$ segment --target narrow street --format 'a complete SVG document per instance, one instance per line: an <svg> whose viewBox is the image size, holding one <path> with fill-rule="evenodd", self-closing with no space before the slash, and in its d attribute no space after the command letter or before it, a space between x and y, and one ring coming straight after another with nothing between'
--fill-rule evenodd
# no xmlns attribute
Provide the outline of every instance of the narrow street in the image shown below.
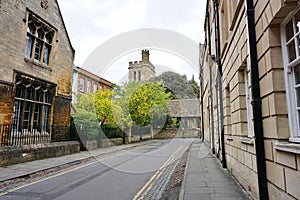
<svg viewBox="0 0 300 200"><path fill-rule="evenodd" d="M164 140L142 146L129 151L123 152L119 154L110 156L88 164L46 178L42 178L37 181L11 189L0 194L0 200L9 199L40 199L44 200L57 199L63 200L74 199L121 199L140 199L159 198L177 162L193 141L192 139L175 139L171 140Z"/></svg>

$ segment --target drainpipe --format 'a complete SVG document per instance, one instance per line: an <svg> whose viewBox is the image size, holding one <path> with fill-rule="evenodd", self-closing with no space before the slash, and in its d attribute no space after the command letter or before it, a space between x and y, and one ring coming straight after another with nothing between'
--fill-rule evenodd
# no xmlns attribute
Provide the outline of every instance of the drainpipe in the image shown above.
<svg viewBox="0 0 300 200"><path fill-rule="evenodd" d="M215 35L216 55L216 60L218 67L218 79L219 93L220 103L219 101L220 111L220 120L221 138L222 158L222 166L223 168L227 168L226 155L225 150L224 131L224 121L223 106L223 102L222 83L222 67L220 55L220 49L221 51L220 44L220 38L219 19L218 4L216 0L213 0L214 5L215 25Z"/></svg>
<svg viewBox="0 0 300 200"><path fill-rule="evenodd" d="M212 83L212 69L211 64L212 66L211 59L213 58L209 58L209 68L210 84L210 112L211 118L210 116L211 124L211 148L212 154L215 154L215 149L214 132L214 123L213 106L213 93L212 88L213 90Z"/></svg>
<svg viewBox="0 0 300 200"><path fill-rule="evenodd" d="M253 112L253 116L255 116L253 120L254 125L255 145L256 151L257 171L258 177L259 199L264 200L269 200L268 191L266 169L265 157L264 142L263 131L262 118L261 103L259 79L257 54L256 43L255 27L254 10L253 0L245 0L246 12L247 19L248 39L249 46L250 68L251 75L252 97L252 103L251 101Z"/></svg>
<svg viewBox="0 0 300 200"><path fill-rule="evenodd" d="M204 113L203 108L204 110L203 99L204 99L203 94L204 96L203 89L203 66L204 60L203 62L204 58L203 55L200 55L201 58L202 56L202 60L199 60L200 72L200 96L201 94L200 98L201 104L200 102L201 110L201 130L202 128L201 135L201 141L204 142L204 121L203 117ZM201 45L200 43L199 48L201 50ZM204 51L203 48L202 51ZM201 53L203 52L199 52Z"/></svg>
<svg viewBox="0 0 300 200"><path fill-rule="evenodd" d="M217 132L218 138L218 144L217 151L216 153L218 158L220 157L219 153L221 148L220 135L220 129L218 128ZM220 124L220 116L219 105L218 107L219 103L219 98L216 98L217 112L217 123L219 127ZM219 86L218 81L219 81L217 77L216 81L217 85L216 83L215 88L216 94L217 94L219 90L218 87Z"/></svg>
<svg viewBox="0 0 300 200"><path fill-rule="evenodd" d="M211 60L212 60L214 56L212 55L211 54L211 35L210 28L211 30L210 23L210 15L207 8L207 14L206 12L207 22L208 40L208 51L209 59L208 57L209 65L208 63L209 67L210 87L210 113L211 131L211 148L212 154L215 154L214 137L214 124L213 107L213 96L212 89L213 91L212 82L212 65ZM208 1L207 3L207 7L208 6Z"/></svg>

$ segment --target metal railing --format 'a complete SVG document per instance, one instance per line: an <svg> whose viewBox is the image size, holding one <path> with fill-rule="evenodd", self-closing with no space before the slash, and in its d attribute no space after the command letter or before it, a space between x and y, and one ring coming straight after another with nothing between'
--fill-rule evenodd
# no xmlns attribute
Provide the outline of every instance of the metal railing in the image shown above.
<svg viewBox="0 0 300 200"><path fill-rule="evenodd" d="M33 144L49 143L51 141L51 137L49 132L45 131L40 131L36 129L32 129L30 132L28 129L19 129L15 128L16 126L9 124L3 124L5 125L0 125L0 146L22 145Z"/></svg>

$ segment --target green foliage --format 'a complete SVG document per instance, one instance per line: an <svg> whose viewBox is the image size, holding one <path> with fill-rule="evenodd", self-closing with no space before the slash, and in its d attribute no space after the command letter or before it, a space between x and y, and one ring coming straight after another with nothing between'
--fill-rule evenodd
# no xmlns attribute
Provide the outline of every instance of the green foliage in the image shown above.
<svg viewBox="0 0 300 200"><path fill-rule="evenodd" d="M193 79L189 82L187 79L186 75L181 75L177 73L169 71L167 71L158 76L154 77L149 81L154 82L162 81L164 86L168 92L169 91L170 91L172 95L172 99L184 99L197 98L199 89L197 90L196 88L198 84L196 83L194 79Z"/></svg>
<svg viewBox="0 0 300 200"><path fill-rule="evenodd" d="M180 124L181 118L172 117L168 116L165 124L164 128L179 128L180 126Z"/></svg>
<svg viewBox="0 0 300 200"><path fill-rule="evenodd" d="M89 139L96 139L99 133L100 128L99 126L99 122L95 113L89 112L85 110L79 108L75 111L77 112L73 114L73 122L75 125L80 137L84 139L86 138Z"/></svg>
<svg viewBox="0 0 300 200"><path fill-rule="evenodd" d="M103 125L105 121L113 121L112 112L112 101L113 93L111 90L107 90L103 91L104 90L98 90L95 94L94 102L95 108L95 112L98 119L101 123L101 125Z"/></svg>
<svg viewBox="0 0 300 200"><path fill-rule="evenodd" d="M114 93L114 97L112 109L115 123L123 130L128 128L132 126L133 122L130 113L129 104L130 98L134 91L139 87L139 83L135 82L128 82L130 83L126 83L122 86L119 86L115 88Z"/></svg>
<svg viewBox="0 0 300 200"><path fill-rule="evenodd" d="M165 88L161 86L161 83L144 83L130 82L120 86L115 86L113 91L108 90L104 91L99 90L95 95L94 101L96 115L99 121L101 121L101 126L106 134L108 134L108 137L116 137L121 135L122 131L114 129L118 126L123 131L133 126L134 123L140 126L145 126L151 124L149 122L156 123L157 119L165 118L167 114L167 109L166 105L170 99L170 94L165 92ZM107 125L103 122L109 122L111 125ZM112 123L114 126L112 129Z"/></svg>
<svg viewBox="0 0 300 200"><path fill-rule="evenodd" d="M87 94L83 94L78 97L77 102L75 105L76 110L77 108L82 109L89 112L95 112L94 105L94 96L96 96L92 93L85 93Z"/></svg>
<svg viewBox="0 0 300 200"><path fill-rule="evenodd" d="M161 83L145 83L141 85L133 92L129 101L130 114L132 119L137 125L142 126L146 126L150 124L152 119L158 119L165 118L168 112L166 105L170 99L170 94L165 92L165 88L161 86Z"/></svg>
<svg viewBox="0 0 300 200"><path fill-rule="evenodd" d="M190 85L193 89L198 99L200 98L200 87L198 83L194 80L194 76L189 82Z"/></svg>

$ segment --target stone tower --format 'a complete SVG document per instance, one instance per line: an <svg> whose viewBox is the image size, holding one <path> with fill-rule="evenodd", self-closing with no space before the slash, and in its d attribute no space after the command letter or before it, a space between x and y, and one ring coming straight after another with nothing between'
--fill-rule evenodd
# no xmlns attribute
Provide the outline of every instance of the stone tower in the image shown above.
<svg viewBox="0 0 300 200"><path fill-rule="evenodd" d="M142 51L142 61L139 61L129 62L129 68L128 66L129 72L129 81L135 81L139 82L140 81L144 81L148 80L152 77L155 76L155 66L150 62L149 57L149 50L145 50L147 49L143 50Z"/></svg>

